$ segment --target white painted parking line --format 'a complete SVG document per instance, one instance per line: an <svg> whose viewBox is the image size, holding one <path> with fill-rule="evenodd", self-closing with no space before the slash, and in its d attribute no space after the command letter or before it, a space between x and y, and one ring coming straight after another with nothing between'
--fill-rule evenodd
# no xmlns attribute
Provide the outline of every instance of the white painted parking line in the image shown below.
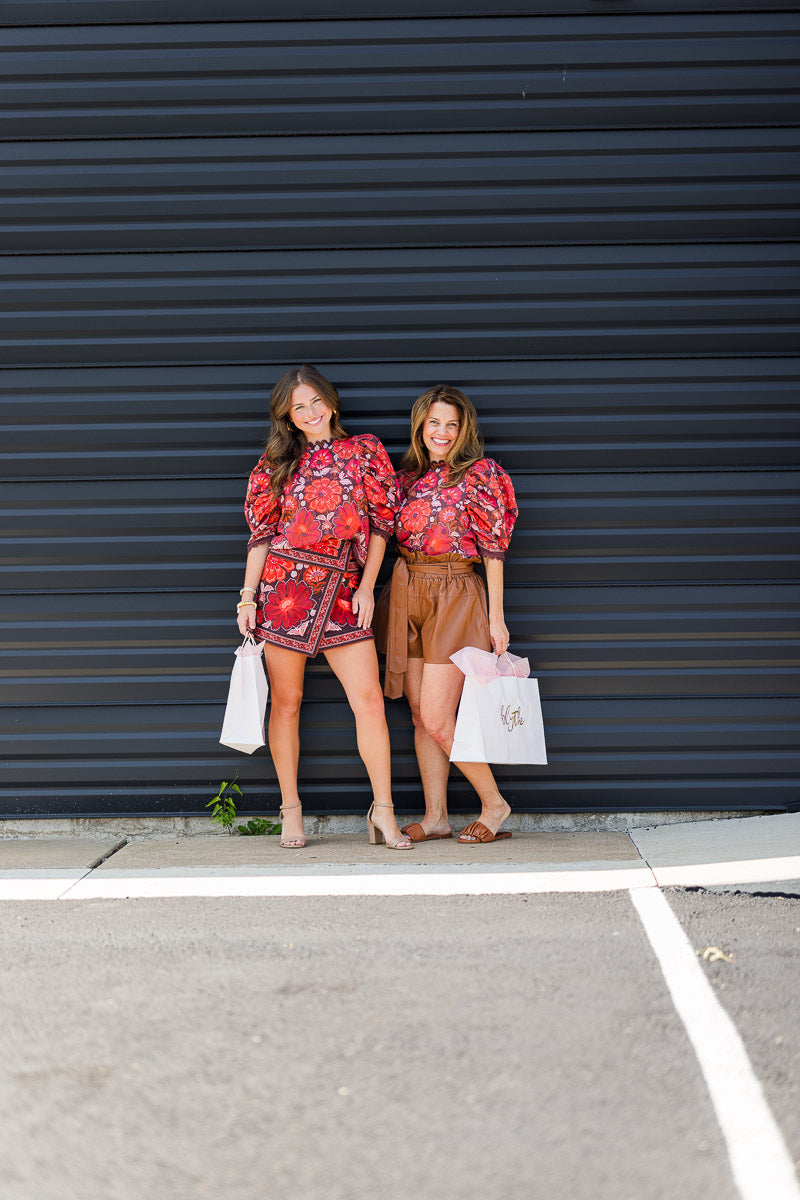
<svg viewBox="0 0 800 1200"><path fill-rule="evenodd" d="M632 829L629 836L642 858L648 862L660 886L708 886L744 884L797 879L800 874L800 812L723 820L702 820Z"/></svg>
<svg viewBox="0 0 800 1200"><path fill-rule="evenodd" d="M642 865L614 869L481 871L435 870L425 869L378 872L363 869L333 872L319 868L300 872L182 868L148 872L96 871L63 891L62 899L230 896L271 896L275 897L523 894L550 892L612 891L655 886L651 873Z"/></svg>
<svg viewBox="0 0 800 1200"><path fill-rule="evenodd" d="M83 870L65 869L57 869L5 870L0 872L0 900L53 900L61 898L70 887L89 873L89 868Z"/></svg>
<svg viewBox="0 0 800 1200"><path fill-rule="evenodd" d="M742 1200L800 1200L800 1188L791 1158L735 1026L719 1003L680 924L662 892L656 889L632 889L630 895L661 967L668 988L697 1057L726 1143L734 1177Z"/></svg>
<svg viewBox="0 0 800 1200"><path fill-rule="evenodd" d="M797 879L800 874L800 858L795 856L780 858L765 858L691 864L667 865L651 864L651 868L660 887L683 887L727 885L759 883L767 880L774 882Z"/></svg>

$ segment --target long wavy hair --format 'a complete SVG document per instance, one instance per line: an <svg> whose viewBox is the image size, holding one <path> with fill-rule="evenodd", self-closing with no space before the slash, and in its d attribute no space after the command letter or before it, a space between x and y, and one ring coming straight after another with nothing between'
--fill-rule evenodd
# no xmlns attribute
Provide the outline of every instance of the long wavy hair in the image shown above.
<svg viewBox="0 0 800 1200"><path fill-rule="evenodd" d="M279 497L284 486L296 473L303 453L308 443L306 436L293 425L290 414L293 390L300 384L305 384L313 388L332 410L331 427L331 436L333 440L345 438L349 435L340 423L341 402L336 388L312 365L304 364L285 373L272 388L270 407L272 424L265 448L265 456L273 468L270 485L275 495Z"/></svg>
<svg viewBox="0 0 800 1200"><path fill-rule="evenodd" d="M448 483L459 484L469 468L484 457L484 442L476 411L471 401L463 392L451 385L439 384L424 393L414 402L411 413L411 442L401 461L400 468L411 473L413 480L420 478L430 467L431 461L423 440L423 427L433 403L442 402L452 406L458 410L460 423L458 436L446 458L450 470Z"/></svg>

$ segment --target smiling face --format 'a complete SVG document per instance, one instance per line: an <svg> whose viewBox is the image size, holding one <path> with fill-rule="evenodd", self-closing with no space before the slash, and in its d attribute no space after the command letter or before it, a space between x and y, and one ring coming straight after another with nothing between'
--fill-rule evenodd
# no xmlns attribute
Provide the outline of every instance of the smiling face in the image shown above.
<svg viewBox="0 0 800 1200"><path fill-rule="evenodd" d="M435 401L430 407L424 421L422 431L422 440L432 463L446 460L458 438L460 427L460 412L455 406L442 401Z"/></svg>
<svg viewBox="0 0 800 1200"><path fill-rule="evenodd" d="M292 390L289 419L299 431L303 433L310 443L329 439L331 435L331 420L333 416L333 410L312 386L301 382Z"/></svg>

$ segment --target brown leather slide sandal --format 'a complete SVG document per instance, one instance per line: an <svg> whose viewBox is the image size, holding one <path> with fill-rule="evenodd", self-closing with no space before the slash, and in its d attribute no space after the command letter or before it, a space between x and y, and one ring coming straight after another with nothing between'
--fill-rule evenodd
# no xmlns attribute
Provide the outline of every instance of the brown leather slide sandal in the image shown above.
<svg viewBox="0 0 800 1200"><path fill-rule="evenodd" d="M458 841L463 844L471 844L486 843L501 839L510 838L513 834L509 831L500 832L493 834L481 821L474 821L464 828L459 836Z"/></svg>
<svg viewBox="0 0 800 1200"><path fill-rule="evenodd" d="M442 835L427 835L420 823L414 822L402 827L401 832L407 835L414 843L432 840L444 840L448 838L452 838L452 832Z"/></svg>

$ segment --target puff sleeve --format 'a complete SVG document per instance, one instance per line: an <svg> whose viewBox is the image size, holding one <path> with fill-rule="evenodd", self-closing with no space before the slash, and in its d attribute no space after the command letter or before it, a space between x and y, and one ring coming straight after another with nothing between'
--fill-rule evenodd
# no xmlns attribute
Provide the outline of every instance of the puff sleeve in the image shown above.
<svg viewBox="0 0 800 1200"><path fill-rule="evenodd" d="M514 490L510 477L494 460L485 457L471 467L465 477L465 506L481 557L504 560L518 512Z"/></svg>
<svg viewBox="0 0 800 1200"><path fill-rule="evenodd" d="M367 504L370 534L374 533L389 541L393 535L396 514L400 506L401 498L396 474L386 451L379 439L370 433L356 438L364 490Z"/></svg>
<svg viewBox="0 0 800 1200"><path fill-rule="evenodd" d="M280 513L279 502L270 485L272 468L263 455L250 475L244 509L246 519L252 534L248 543L248 551L254 547L272 539L277 531Z"/></svg>

